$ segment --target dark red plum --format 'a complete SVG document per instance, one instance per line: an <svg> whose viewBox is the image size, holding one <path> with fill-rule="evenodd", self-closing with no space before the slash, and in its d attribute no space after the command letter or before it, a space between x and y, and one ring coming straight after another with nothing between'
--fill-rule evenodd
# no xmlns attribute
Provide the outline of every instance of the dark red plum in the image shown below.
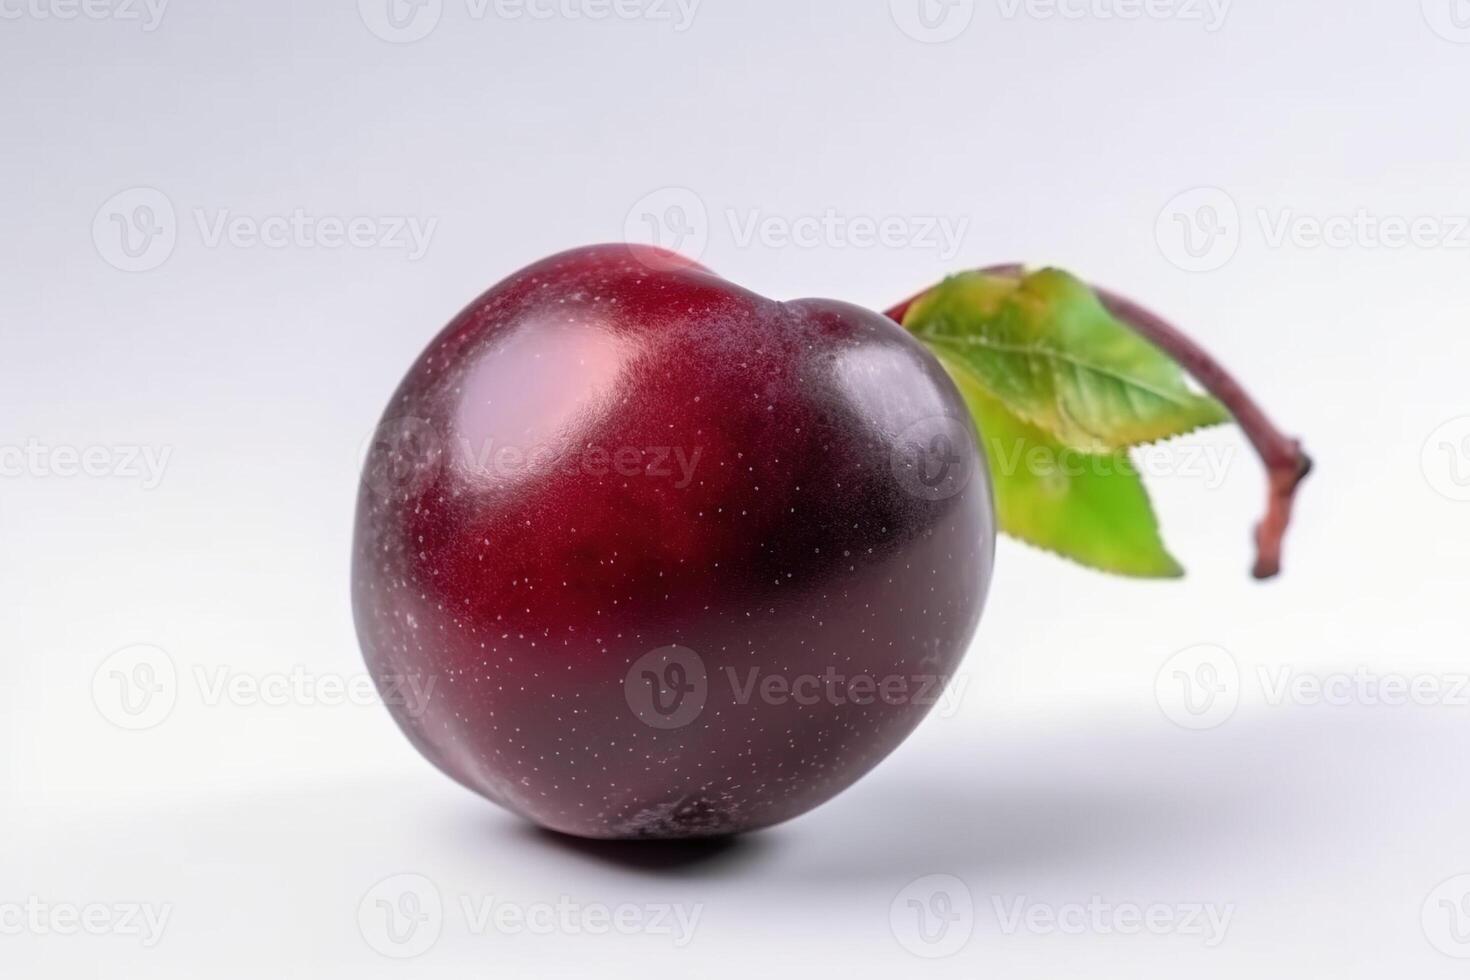
<svg viewBox="0 0 1470 980"><path fill-rule="evenodd" d="M992 570L995 524L988 473L964 402L934 357L892 320L844 302L766 300L670 253L624 244L567 251L517 273L478 298L430 343L393 396L369 451L358 503L353 572L354 614L368 665L401 728L428 759L460 783L544 827L593 839L720 836L774 825L825 803L879 763L918 725L956 669L976 629Z"/></svg>

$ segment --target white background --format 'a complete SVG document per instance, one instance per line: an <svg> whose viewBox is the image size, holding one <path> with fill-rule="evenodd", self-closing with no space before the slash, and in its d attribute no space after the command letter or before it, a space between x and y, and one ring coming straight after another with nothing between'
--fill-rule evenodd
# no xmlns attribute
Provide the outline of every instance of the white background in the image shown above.
<svg viewBox="0 0 1470 980"><path fill-rule="evenodd" d="M374 1L167 4L0 0L0 440L10 464L0 482L0 908L143 905L170 918L156 946L116 922L100 936L43 934L30 925L0 933L0 971L12 976L212 977L928 975L1030 977L1463 976L1470 943L1470 781L1465 604L1470 548L1470 333L1470 216L1469 7L1459 0L1242 0L1222 8L1193 0L935 3L927 30L905 0L702 0L686 23L673 4L632 3L600 21L582 7L430 3L396 31ZM415 755L379 705L211 695L219 680L362 681L347 600L347 561L358 456L391 389L425 342L471 297L532 259L656 226L733 280L779 299L818 294L883 308L951 271L1007 259L1057 264L1141 298L1188 326L1238 372L1318 459L1278 583L1251 583L1248 529L1263 499L1260 471L1233 431L1191 441L1227 464L1217 480L1181 456L1151 481L1168 540L1191 572L1182 583L1118 582L1006 542L957 712L935 717L861 784L810 816L723 848L605 847L553 841L451 784ZM474 929L460 900L573 908L670 905L700 912L692 937ZM105 682L143 644L172 685L147 731L122 729ZM407 948L373 925L377 899L422 882L445 908ZM332 248L303 231L267 247L247 233L299 212L308 224L368 218L369 246ZM1357 677L1338 705L1276 691L1280 679ZM840 227L799 244L741 233L753 216L775 232L830 213ZM867 247L850 223L888 218L914 234L901 245ZM1388 704L1372 692L1386 674L1416 681L1429 704ZM957 915L936 944L918 937L911 900ZM1191 715L1182 683L1214 667L1215 706ZM1064 916L1088 902L1112 908L1054 931L1012 910ZM1176 916L1163 935L1129 930L1128 905ZM1192 905L1230 915L1223 936L1182 923ZM65 475L67 452L100 448L101 473ZM156 479L125 464L131 446L168 456ZM430 231L423 255L398 245L394 218ZM929 218L966 231L952 251L922 233ZM1419 240L1392 248L1393 224L1416 220ZM116 221L139 221L127 253Z"/></svg>

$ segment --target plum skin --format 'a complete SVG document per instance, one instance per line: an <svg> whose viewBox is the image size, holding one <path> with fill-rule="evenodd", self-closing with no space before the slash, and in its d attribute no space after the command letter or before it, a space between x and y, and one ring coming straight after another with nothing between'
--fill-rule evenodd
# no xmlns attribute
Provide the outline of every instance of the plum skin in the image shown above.
<svg viewBox="0 0 1470 980"><path fill-rule="evenodd" d="M422 353L392 397L367 459L358 497L352 575L354 617L365 659L393 716L420 753L461 784L546 828L588 838L676 838L727 835L774 825L823 804L880 762L917 726L960 661L978 624L993 566L995 522L989 476L962 398L935 359L894 321L855 306L828 300L768 301L666 251L619 244L571 250L528 267L492 288L459 314ZM672 685L689 680L702 688L694 715ZM645 677L659 708L636 703ZM673 703L685 717L659 717Z"/></svg>

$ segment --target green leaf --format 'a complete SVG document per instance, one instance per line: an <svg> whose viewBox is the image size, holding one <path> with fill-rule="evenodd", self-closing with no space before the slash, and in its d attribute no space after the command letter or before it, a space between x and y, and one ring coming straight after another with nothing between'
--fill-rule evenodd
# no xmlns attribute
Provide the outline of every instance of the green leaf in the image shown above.
<svg viewBox="0 0 1470 980"><path fill-rule="evenodd" d="M1183 575L1183 569L1164 547L1157 521L1141 479L1126 453L1088 454L1067 447L1017 416L987 392L968 366L941 356L941 361L955 381L976 420L990 464L1001 531L1027 542L1102 571L1143 578L1175 578Z"/></svg>
<svg viewBox="0 0 1470 980"><path fill-rule="evenodd" d="M914 305L906 316L904 325L947 361L965 368L977 383L1015 415L1045 431L1066 446L1089 453L1105 453L1181 435L1201 427L1229 421L1230 415L1217 400L1190 390L1178 364L1109 313L1089 286L1064 272L1048 268L1018 279L975 273L951 277Z"/></svg>

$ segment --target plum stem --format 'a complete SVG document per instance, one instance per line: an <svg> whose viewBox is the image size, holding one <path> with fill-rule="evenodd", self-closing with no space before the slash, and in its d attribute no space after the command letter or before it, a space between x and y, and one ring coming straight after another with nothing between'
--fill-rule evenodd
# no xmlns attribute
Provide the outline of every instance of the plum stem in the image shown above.
<svg viewBox="0 0 1470 980"><path fill-rule="evenodd" d="M1242 385L1205 349L1162 317L1128 299L1104 289L1095 289L1106 309L1176 361L1229 410L1261 458L1267 472L1268 492L1266 512L1255 528L1256 559L1252 574L1261 581L1277 576L1281 571L1283 542L1290 522L1297 490L1314 466L1299 440L1284 435ZM1024 265L1007 263L978 270L984 274L1011 277L1024 275ZM926 290L889 310L886 315L901 324L910 308L930 291Z"/></svg>

